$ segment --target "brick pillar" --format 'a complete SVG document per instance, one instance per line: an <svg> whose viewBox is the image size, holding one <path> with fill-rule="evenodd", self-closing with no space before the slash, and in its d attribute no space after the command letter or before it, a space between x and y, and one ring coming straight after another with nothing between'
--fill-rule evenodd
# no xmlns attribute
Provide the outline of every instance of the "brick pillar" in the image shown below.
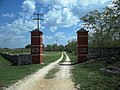
<svg viewBox="0 0 120 90"><path fill-rule="evenodd" d="M43 33L37 29L36 29L32 31L31 32L31 48L32 62L34 64L38 64L38 63L42 64L42 37Z"/></svg>
<svg viewBox="0 0 120 90"><path fill-rule="evenodd" d="M84 30L82 27L78 32L77 30L77 48L78 46L77 52L78 62L82 62L86 60L87 59L88 49L88 31Z"/></svg>

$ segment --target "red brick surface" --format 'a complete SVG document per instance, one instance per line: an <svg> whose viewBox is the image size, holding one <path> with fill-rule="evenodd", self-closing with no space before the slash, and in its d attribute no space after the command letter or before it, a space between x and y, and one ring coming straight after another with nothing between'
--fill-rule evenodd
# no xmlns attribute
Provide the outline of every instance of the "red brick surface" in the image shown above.
<svg viewBox="0 0 120 90"><path fill-rule="evenodd" d="M85 31L80 30L78 31L77 32L77 44L78 50L77 51L78 61L81 62L85 61L87 59L88 49L88 31L83 30Z"/></svg>
<svg viewBox="0 0 120 90"><path fill-rule="evenodd" d="M40 31L38 30L34 30L32 31L31 32L31 48L32 62L33 64L37 64L40 63L41 65L42 61L42 34L44 34Z"/></svg>

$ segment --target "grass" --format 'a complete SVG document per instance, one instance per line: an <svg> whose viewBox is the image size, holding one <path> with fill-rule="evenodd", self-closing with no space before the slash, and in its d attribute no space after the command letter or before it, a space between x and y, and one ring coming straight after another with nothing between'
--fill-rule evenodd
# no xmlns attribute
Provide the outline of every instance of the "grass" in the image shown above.
<svg viewBox="0 0 120 90"><path fill-rule="evenodd" d="M67 53L71 61L71 64L74 64L79 61L77 61L77 56L71 53Z"/></svg>
<svg viewBox="0 0 120 90"><path fill-rule="evenodd" d="M46 79L50 79L54 77L55 76L55 72L56 73L60 70L59 66L54 67L56 68L51 69L48 73L44 78ZM63 57L59 64L62 62L64 62L66 60L66 56L65 53L63 53Z"/></svg>
<svg viewBox="0 0 120 90"><path fill-rule="evenodd" d="M91 63L83 63L75 65L73 69L72 68L73 77L73 81L74 81L76 86L78 90L120 90L120 76L119 74L109 73L105 71L101 71L100 68L104 67L104 63L101 61L97 62ZM70 55L70 59L71 58L73 62L77 60L77 56L75 55Z"/></svg>
<svg viewBox="0 0 120 90"><path fill-rule="evenodd" d="M56 73L60 70L59 66L54 67L56 68L51 69L45 77L45 79L50 79L54 77L55 76L55 72ZM66 57L65 53L63 53L63 57L59 64L60 64L65 61L66 61Z"/></svg>
<svg viewBox="0 0 120 90"><path fill-rule="evenodd" d="M46 74L44 78L46 79L50 79L54 77L55 77L55 73L57 73L60 69L60 68L56 66L56 67L52 69L47 73L49 74Z"/></svg>
<svg viewBox="0 0 120 90"><path fill-rule="evenodd" d="M0 67L5 66L13 65L10 63L10 62L5 59L0 55Z"/></svg>
<svg viewBox="0 0 120 90"><path fill-rule="evenodd" d="M43 59L44 64L36 64L30 65L16 66L12 66L10 62L9 62L1 56L0 57L0 89L2 89L2 87L6 87L11 84L16 82L16 81L21 79L28 75L29 75L35 72L39 69L45 66L46 65L47 65L52 62L60 58L61 54L61 52L55 53L57 52L44 52Z"/></svg>
<svg viewBox="0 0 120 90"><path fill-rule="evenodd" d="M48 64L60 58L61 57L61 53L63 52L54 52L46 51L48 52L43 52L43 62L44 64Z"/></svg>
<svg viewBox="0 0 120 90"><path fill-rule="evenodd" d="M61 61L60 60L59 64L66 61L66 57L65 53L63 53L63 57Z"/></svg>
<svg viewBox="0 0 120 90"><path fill-rule="evenodd" d="M30 54L31 50L30 48L26 49L27 48L19 48L13 49L9 49L5 48L7 49L0 49L0 53L4 53L15 54Z"/></svg>
<svg viewBox="0 0 120 90"><path fill-rule="evenodd" d="M63 55L63 59L62 60L63 62L66 61L66 56L64 52Z"/></svg>

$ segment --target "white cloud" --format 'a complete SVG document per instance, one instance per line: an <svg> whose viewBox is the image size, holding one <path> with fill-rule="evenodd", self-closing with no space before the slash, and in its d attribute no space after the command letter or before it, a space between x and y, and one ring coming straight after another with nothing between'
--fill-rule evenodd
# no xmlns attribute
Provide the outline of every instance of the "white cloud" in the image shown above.
<svg viewBox="0 0 120 90"><path fill-rule="evenodd" d="M65 45L66 44L68 40L67 35L66 36L64 32L56 32L55 34L51 35L47 36L49 35L45 35L43 39L44 40L44 44L55 44L56 42L57 39L57 44L61 44Z"/></svg>
<svg viewBox="0 0 120 90"><path fill-rule="evenodd" d="M78 0L35 0L39 2L39 3L46 4L54 6L59 6L66 7L70 7L75 4L76 4L76 1Z"/></svg>
<svg viewBox="0 0 120 90"><path fill-rule="evenodd" d="M14 37L12 34L8 34L5 36L4 34L0 34L0 47L9 47L7 46L14 48L12 47L16 48L14 47L20 47L21 44L23 44L25 43L22 43L24 39L25 40L26 39L25 36L18 35L14 35ZM17 42L17 43L16 44L16 42Z"/></svg>
<svg viewBox="0 0 120 90"><path fill-rule="evenodd" d="M83 8L87 8L89 12L89 10L90 8L87 7L91 7L90 6L95 8L93 9L99 8L103 8L104 5L105 7L108 3L109 5L112 0L35 0L42 4L49 5L53 7L56 7L58 9L61 7L65 7L71 9L76 7L77 8L78 7ZM96 7L97 6L99 7Z"/></svg>
<svg viewBox="0 0 120 90"><path fill-rule="evenodd" d="M21 47L26 44L28 44L29 41L30 43L30 38L28 41L27 37L28 39L28 36L25 36L25 33L33 30L33 28L34 30L36 26L36 22L31 19L33 15L34 11L35 13L36 8L34 0L25 0L22 5L23 10L20 12L19 13L20 17L19 15L19 18L15 20L11 23L6 24L2 26L0 26L0 35L1 33L0 38L0 47L8 47L6 46L11 47L15 47L19 46L18 47L22 44L22 46ZM5 14L7 15L3 15L3 17L12 17L12 14ZM25 43L22 43L23 42Z"/></svg>
<svg viewBox="0 0 120 90"><path fill-rule="evenodd" d="M34 12L37 11L36 6L36 1L39 1L38 5L42 4L46 5L46 4L50 5L49 8L49 9L45 15L44 16L44 20L45 20L43 24L44 26L40 27L43 29L50 28L51 33L52 32L56 32L57 28L60 27L68 27L77 26L79 21L79 18L83 15L95 9L99 9L100 10L108 4L109 4L110 0L74 0L24 0L22 4L22 11L17 13L19 13L19 18L15 20L11 23L7 24L3 26L0 26L0 43L2 43L0 46L2 45L2 46L6 47L9 43L12 47L13 46L17 43L21 42L25 42L24 44L28 42L30 42L29 41L24 34L27 32L31 31L31 30L35 29L36 25L36 22L34 21L32 21L33 15ZM73 36L66 35L64 32L59 32L55 33L51 36L46 36L44 37L46 44L53 43L54 40L55 42L55 38L58 38L58 41L62 44L63 44L68 41L68 40L73 38ZM12 17L15 15L9 14L4 14L1 16L6 17ZM42 7L41 8L42 10ZM39 12L39 9L38 10Z"/></svg>
<svg viewBox="0 0 120 90"><path fill-rule="evenodd" d="M58 32L56 33L55 33L54 37L60 39L65 39L65 33L63 32Z"/></svg>
<svg viewBox="0 0 120 90"><path fill-rule="evenodd" d="M63 32L57 32L53 35L46 36L48 35L44 36L43 40L44 38L44 43L45 45L50 44L55 44L57 40L57 44L61 45L59 44L65 45L69 42L67 41L77 40L77 36L72 34L68 34Z"/></svg>
<svg viewBox="0 0 120 90"><path fill-rule="evenodd" d="M1 33L0 38L0 47L22 47L30 43L30 39L31 38L27 39L29 37L24 35L25 33L33 30L34 28L35 30L34 26L35 28L35 23L31 21L27 20L24 20L20 18L20 19L14 21L13 23L5 25L6 26L1 26L0 29L0 35Z"/></svg>
<svg viewBox="0 0 120 90"><path fill-rule="evenodd" d="M71 27L72 25L76 25L78 21L78 17L74 16L72 12L69 10L71 9L65 8L61 9L58 10L54 9L53 9L48 12L49 13L44 16L45 20L45 23L44 24L48 27L55 27L53 26L62 27Z"/></svg>
<svg viewBox="0 0 120 90"><path fill-rule="evenodd" d="M0 32L6 34L22 34L26 32L27 31L33 30L35 27L35 22L28 20L24 20L21 18L20 18L16 20L10 24L6 24L5 26L1 26L0 28Z"/></svg>
<svg viewBox="0 0 120 90"><path fill-rule="evenodd" d="M55 32L57 29L57 27L50 27L50 31L53 32Z"/></svg>
<svg viewBox="0 0 120 90"><path fill-rule="evenodd" d="M44 14L45 22L46 23L44 23L46 27L70 27L74 25L77 25L78 21L79 23L79 18L86 14L87 13L96 9L101 10L106 6L109 4L110 4L110 0L90 0L92 1L88 0L36 0L39 1L40 4L49 5L50 9L48 13L45 16Z"/></svg>
<svg viewBox="0 0 120 90"><path fill-rule="evenodd" d="M45 39L48 40L48 41L53 39L55 37L51 36L44 36Z"/></svg>
<svg viewBox="0 0 120 90"><path fill-rule="evenodd" d="M110 5L111 0L90 0L92 1L88 0L77 0L77 4L72 7L71 9L75 16L76 15L79 17L81 17L87 13L91 12L89 11L94 11L96 9L102 11L104 7L108 5L109 3Z"/></svg>
<svg viewBox="0 0 120 90"><path fill-rule="evenodd" d="M7 17L12 18L16 15L12 13L5 13L7 14L2 14L2 17Z"/></svg>
<svg viewBox="0 0 120 90"><path fill-rule="evenodd" d="M35 3L36 4L34 0L25 0L23 3L22 7L25 11L33 13L31 12L34 12L36 9Z"/></svg>
<svg viewBox="0 0 120 90"><path fill-rule="evenodd" d="M66 36L64 32L58 32L56 33L53 35L46 36L48 35L44 36L45 40L49 41L52 40L53 40L53 41L57 39L60 40L60 39L65 40L66 38Z"/></svg>

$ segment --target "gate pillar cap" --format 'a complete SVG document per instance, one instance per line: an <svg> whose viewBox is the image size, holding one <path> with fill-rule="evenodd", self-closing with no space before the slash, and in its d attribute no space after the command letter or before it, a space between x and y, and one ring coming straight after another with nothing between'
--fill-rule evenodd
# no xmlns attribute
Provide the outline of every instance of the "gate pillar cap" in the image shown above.
<svg viewBox="0 0 120 90"><path fill-rule="evenodd" d="M35 32L40 32L38 33L43 34L43 32L37 29L34 30L29 32L32 32L30 33Z"/></svg>
<svg viewBox="0 0 120 90"><path fill-rule="evenodd" d="M82 32L90 32L85 30L87 29L82 28L81 29L77 31L77 33Z"/></svg>

